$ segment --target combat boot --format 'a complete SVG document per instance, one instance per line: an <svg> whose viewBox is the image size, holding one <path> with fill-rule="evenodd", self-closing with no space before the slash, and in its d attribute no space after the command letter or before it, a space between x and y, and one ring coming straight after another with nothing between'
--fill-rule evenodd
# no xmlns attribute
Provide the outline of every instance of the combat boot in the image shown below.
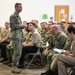
<svg viewBox="0 0 75 75"><path fill-rule="evenodd" d="M11 67L12 67L12 63L9 63L8 66Z"/></svg>
<svg viewBox="0 0 75 75"><path fill-rule="evenodd" d="M12 63L8 60L6 61L4 61L3 64L8 65L10 63Z"/></svg>
<svg viewBox="0 0 75 75"><path fill-rule="evenodd" d="M20 69L16 67L12 67L12 68L11 72L14 73L21 73L22 69Z"/></svg>

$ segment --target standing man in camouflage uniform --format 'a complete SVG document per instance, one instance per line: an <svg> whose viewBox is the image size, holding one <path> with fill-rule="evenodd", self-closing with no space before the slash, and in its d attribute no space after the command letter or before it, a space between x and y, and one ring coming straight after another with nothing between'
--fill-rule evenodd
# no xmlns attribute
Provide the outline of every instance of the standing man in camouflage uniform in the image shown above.
<svg viewBox="0 0 75 75"><path fill-rule="evenodd" d="M25 25L21 25L22 22L20 17L19 14L22 10L22 4L20 3L16 3L15 6L15 11L10 17L10 23L11 33L12 35L11 36L13 48L14 51L12 59L12 68L11 72L14 73L20 73L21 71L21 70L17 68L17 64L18 65L21 54L22 50L22 29L26 27Z"/></svg>

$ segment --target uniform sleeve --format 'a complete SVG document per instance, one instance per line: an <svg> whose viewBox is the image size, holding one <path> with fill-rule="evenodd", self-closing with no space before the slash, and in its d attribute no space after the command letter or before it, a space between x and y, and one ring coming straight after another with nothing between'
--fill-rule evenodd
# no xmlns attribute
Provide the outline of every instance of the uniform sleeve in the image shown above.
<svg viewBox="0 0 75 75"><path fill-rule="evenodd" d="M11 37L11 31L9 29L8 32L7 36L10 37Z"/></svg>
<svg viewBox="0 0 75 75"><path fill-rule="evenodd" d="M65 50L70 50L70 46L71 46L72 39L71 39L68 37L63 48Z"/></svg>
<svg viewBox="0 0 75 75"><path fill-rule="evenodd" d="M11 16L10 19L10 26L11 30L23 29L22 28L22 26L18 25L18 21L16 16Z"/></svg>
<svg viewBox="0 0 75 75"><path fill-rule="evenodd" d="M32 42L36 44L38 42L38 38L39 38L37 34L34 34L32 40Z"/></svg>
<svg viewBox="0 0 75 75"><path fill-rule="evenodd" d="M66 41L67 37L62 35L63 36L59 36L59 38L57 40L54 48L64 49L63 48Z"/></svg>
<svg viewBox="0 0 75 75"><path fill-rule="evenodd" d="M75 39L73 42L72 48L72 52L75 53Z"/></svg>

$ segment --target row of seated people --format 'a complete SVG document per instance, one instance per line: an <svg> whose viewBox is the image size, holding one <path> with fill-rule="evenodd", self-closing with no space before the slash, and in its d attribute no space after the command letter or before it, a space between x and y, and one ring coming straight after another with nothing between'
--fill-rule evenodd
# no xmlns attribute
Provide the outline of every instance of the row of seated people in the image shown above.
<svg viewBox="0 0 75 75"><path fill-rule="evenodd" d="M42 39L44 41L44 45L49 38L49 37L51 37L50 35L47 34L50 34L48 30L48 26L46 22L44 22L40 24L41 25L41 27L43 30L40 31L41 36L42 35ZM5 29L8 29L10 32L9 27ZM7 24L5 24L5 27ZM2 35L5 33L2 33ZM37 25L36 25L37 28ZM7 32L10 33L7 31ZM24 35L26 37L25 35L27 34ZM3 31L4 31L4 30ZM6 31L6 30L5 30ZM27 33L28 34L28 33ZM25 38L24 38L25 39ZM4 47L3 48L4 48Z"/></svg>
<svg viewBox="0 0 75 75"><path fill-rule="evenodd" d="M43 54L46 58L47 59L47 65L48 65L48 68L50 66L50 63L51 63L51 57L56 54L55 52L52 51L53 48L59 48L59 49L63 49L64 48L64 45L66 41L67 40L67 42L72 40L67 40L67 35L64 32L62 32L62 29L61 26L58 25L52 25L52 26L51 25L49 26L46 25L46 22L43 22L41 26L45 29L42 30L42 40L45 41L44 39L46 37L46 41L48 41L49 42L49 47L47 49L43 51ZM12 62L12 54L13 54L12 40L9 45L7 45L7 50L8 50L7 52L8 52L8 57L6 56L5 57L7 57ZM22 68L23 66L24 59L23 59L25 57L25 54L23 54L23 53L26 53L26 51L25 51L26 49L24 48L22 52L22 55L24 55L24 56L21 56L21 58L19 63L20 63L20 66L19 67ZM33 41L31 40L32 34L30 34L30 31L27 37L27 42L24 42L23 45L29 42L29 41ZM67 47L71 47L69 45L65 45L67 49ZM30 50L26 50L30 52L33 52L33 51L31 51L31 47ZM36 40L33 37L32 39ZM47 42L44 42L43 44ZM45 30L47 31L45 32ZM48 32L46 33L46 32ZM10 49L11 48L11 50ZM36 27L35 27L36 28ZM44 33L43 32L44 32ZM70 44L70 43L69 43ZM68 48L69 49L69 48ZM33 49L32 49L33 50ZM35 51L36 52L36 51ZM3 54L4 55L4 54ZM45 60L45 59L44 60Z"/></svg>
<svg viewBox="0 0 75 75"><path fill-rule="evenodd" d="M11 35L10 31L9 22L6 21L5 24L5 28L3 27L0 28L0 54L2 58L1 60L6 61L7 59L6 51L6 47L10 42L10 36L11 38L10 34Z"/></svg>
<svg viewBox="0 0 75 75"><path fill-rule="evenodd" d="M37 31L35 28L36 28L35 24L33 22L29 22L31 23L28 23L28 27L27 28L29 33L28 34L27 38L25 42L23 42L23 49L22 54L23 56L22 57L24 57L26 53L29 53L34 52L35 53L40 45L40 44L42 41L41 36ZM9 45L6 44L5 43L7 40L6 38L6 40L5 42L2 42L2 38L1 40L1 48L0 46L1 50L1 58L2 58L1 62L6 61L6 60L10 63L12 63L12 56L14 51L12 45L12 40L11 40L7 43L11 42L10 43ZM21 59L21 63L25 62L24 61L24 58L23 58ZM9 37L8 32L7 33L7 34L5 38L8 37ZM6 26L7 26L6 22L5 25ZM33 28L30 27L33 26ZM4 43L5 45L5 47L4 46ZM4 48L5 48L6 49L2 49ZM4 31L3 29L2 31ZM9 24L8 25L9 27ZM32 31L33 31L33 32L32 33ZM14 45L15 45L15 44L14 43ZM7 45L7 46L6 47L6 45ZM24 50L25 50L25 51L24 52ZM4 55L4 53L5 53L5 54ZM3 56L2 57L2 55L3 55Z"/></svg>
<svg viewBox="0 0 75 75"><path fill-rule="evenodd" d="M47 70L46 72L43 73L41 73L41 75L75 75L73 71L72 74L68 74L67 68L70 68L75 66L75 25L72 24L72 25L69 25L68 28L66 30L67 31L67 34L69 38L69 41L64 44L69 46L65 52L61 52L61 53L52 56L52 62L50 64L49 68ZM65 48L63 48L64 50ZM46 54L46 53L43 53ZM69 43L69 42L71 42ZM74 71L74 70L73 70Z"/></svg>

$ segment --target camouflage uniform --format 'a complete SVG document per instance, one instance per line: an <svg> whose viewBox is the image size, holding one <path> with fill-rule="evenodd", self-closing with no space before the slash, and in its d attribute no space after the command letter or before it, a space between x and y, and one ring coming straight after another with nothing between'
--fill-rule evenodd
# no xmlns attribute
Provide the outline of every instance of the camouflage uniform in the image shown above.
<svg viewBox="0 0 75 75"><path fill-rule="evenodd" d="M47 39L49 46L47 48L48 50L52 49L54 45L53 44L53 40L54 38L52 34L47 35L49 36Z"/></svg>
<svg viewBox="0 0 75 75"><path fill-rule="evenodd" d="M7 56L8 60L6 64L8 64L12 63L12 58L14 50L13 51L12 41L10 41L10 44L6 46L7 52Z"/></svg>
<svg viewBox="0 0 75 75"><path fill-rule="evenodd" d="M48 51L49 50L53 48L53 36L52 33L51 35L49 31L45 33L47 34L44 35L45 40L44 38L45 43L45 45L47 41L49 45L47 48L46 45L43 47L45 52L46 47ZM48 64L47 63L47 57L42 54L44 65Z"/></svg>
<svg viewBox="0 0 75 75"><path fill-rule="evenodd" d="M52 58L54 58L55 57L57 53L51 50L54 50L52 49L54 48L63 49L65 42L67 38L66 34L63 32L59 32L56 37L55 35L53 41L53 48L51 49L50 48L49 53L47 57L47 62L48 68L49 70Z"/></svg>
<svg viewBox="0 0 75 75"><path fill-rule="evenodd" d="M41 29L42 28L38 27L36 28L39 33L41 34Z"/></svg>
<svg viewBox="0 0 75 75"><path fill-rule="evenodd" d="M73 40L74 39L72 39L68 37L67 38L65 44L63 48L63 50L69 50L70 51L71 44ZM58 55L57 53L56 57Z"/></svg>
<svg viewBox="0 0 75 75"><path fill-rule="evenodd" d="M29 32L28 31L25 31L24 35L23 33L23 42L27 41L26 40L26 38Z"/></svg>
<svg viewBox="0 0 75 75"><path fill-rule="evenodd" d="M22 29L22 25L21 27L22 22L20 17L16 12L10 16L10 22L11 34L12 34L11 37L13 49L14 51L12 60L12 64L13 66L17 66L19 64L19 60L21 55L22 49L22 34L23 36Z"/></svg>
<svg viewBox="0 0 75 75"><path fill-rule="evenodd" d="M75 66L75 56L73 56L62 54L58 54L57 56L53 61L51 65L51 69L52 71L56 71L58 68L58 74L61 75L67 75L67 68L71 68L69 67L73 66L71 67ZM75 37L72 41L70 48L71 54L75 53ZM58 65L57 63L58 61Z"/></svg>
<svg viewBox="0 0 75 75"><path fill-rule="evenodd" d="M42 31L42 28L40 33L41 35L43 43L44 41L44 39L46 31L44 28ZM45 44L45 43L44 42L44 44Z"/></svg>
<svg viewBox="0 0 75 75"><path fill-rule="evenodd" d="M65 50L70 50L71 42L72 44L72 39L68 37L63 48Z"/></svg>
<svg viewBox="0 0 75 75"><path fill-rule="evenodd" d="M46 49L46 43L49 37L48 33L49 34L50 34L48 30L49 29L43 29L43 31L42 29L40 33L42 38L43 44L42 48L45 49Z"/></svg>

